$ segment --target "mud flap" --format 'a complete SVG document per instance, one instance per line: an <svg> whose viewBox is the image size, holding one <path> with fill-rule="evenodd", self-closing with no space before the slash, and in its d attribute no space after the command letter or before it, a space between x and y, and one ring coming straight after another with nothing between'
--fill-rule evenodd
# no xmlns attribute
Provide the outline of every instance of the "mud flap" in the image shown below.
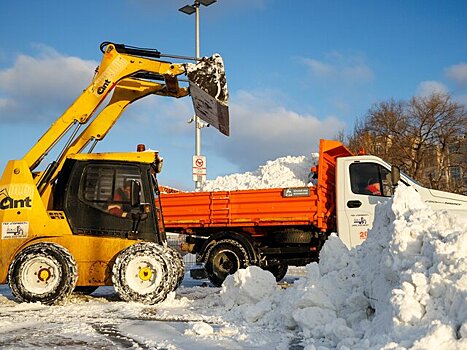
<svg viewBox="0 0 467 350"><path fill-rule="evenodd" d="M228 92L224 65L221 56L217 54L207 58L205 58L196 64L190 64L187 68L187 74L189 81L190 93L192 98L195 114L204 121L216 128L222 133L227 136L230 136L228 101Z"/></svg>

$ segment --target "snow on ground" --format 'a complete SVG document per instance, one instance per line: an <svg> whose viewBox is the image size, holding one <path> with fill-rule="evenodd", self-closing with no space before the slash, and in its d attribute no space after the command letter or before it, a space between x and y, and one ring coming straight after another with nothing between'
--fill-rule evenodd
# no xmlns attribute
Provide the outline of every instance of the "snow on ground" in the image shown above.
<svg viewBox="0 0 467 350"><path fill-rule="evenodd" d="M181 287L164 302L154 306L117 301L112 287L99 288L92 296L73 296L64 305L50 306L16 303L7 286L0 286L0 348L10 349L23 348L111 349L122 348L147 349L288 349L292 350L361 349L385 349L390 350L413 349L467 349L467 221L452 217L445 212L434 212L425 207L415 191L400 185L393 200L378 205L375 223L366 240L361 246L349 251L337 236L333 236L325 243L320 256L320 264L312 263L307 266L302 277L287 276L288 288L279 287L270 273L253 266L228 277L221 288L214 288L204 281L196 281L186 278ZM288 161L289 168L308 170L310 163L300 166L300 161Z"/></svg>

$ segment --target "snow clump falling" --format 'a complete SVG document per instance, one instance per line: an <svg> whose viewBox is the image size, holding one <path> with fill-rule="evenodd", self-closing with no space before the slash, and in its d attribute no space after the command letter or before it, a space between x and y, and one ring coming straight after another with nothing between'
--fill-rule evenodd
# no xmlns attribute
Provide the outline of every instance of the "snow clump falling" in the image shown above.
<svg viewBox="0 0 467 350"><path fill-rule="evenodd" d="M286 290L272 289L275 284L271 274L253 267L239 271L224 282L221 296L232 317L241 317L245 321L270 327L278 327L295 330L302 340L305 350L347 349L467 349L467 221L451 216L446 212L436 212L426 207L415 190L400 184L393 199L377 205L375 223L364 243L349 251L337 236L333 235L325 244L320 254L320 262L307 265L306 274ZM253 299L250 295L252 282L245 278L249 274L254 274L254 284L259 288Z"/></svg>
<svg viewBox="0 0 467 350"><path fill-rule="evenodd" d="M203 191L225 191L255 189L275 188L290 187L300 187L307 186L311 166L317 164L318 158L318 153L312 153L311 156L287 156L272 160L261 166L256 171L237 174L239 173L218 177L213 180L209 180L205 182L201 189Z"/></svg>

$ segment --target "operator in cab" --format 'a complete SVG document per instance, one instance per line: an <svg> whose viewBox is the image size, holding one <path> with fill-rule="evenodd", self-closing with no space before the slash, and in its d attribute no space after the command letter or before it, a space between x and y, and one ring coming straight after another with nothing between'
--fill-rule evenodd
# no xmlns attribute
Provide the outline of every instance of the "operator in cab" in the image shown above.
<svg viewBox="0 0 467 350"><path fill-rule="evenodd" d="M374 179L370 179L368 182L368 184L366 187L366 191L369 193L367 194L375 195L379 195L383 194L381 192L380 182Z"/></svg>
<svg viewBox="0 0 467 350"><path fill-rule="evenodd" d="M112 200L108 206L108 212L112 215L125 218L127 217L131 210L130 200L131 186L131 180L125 180L123 187L118 188L115 192L114 196Z"/></svg>

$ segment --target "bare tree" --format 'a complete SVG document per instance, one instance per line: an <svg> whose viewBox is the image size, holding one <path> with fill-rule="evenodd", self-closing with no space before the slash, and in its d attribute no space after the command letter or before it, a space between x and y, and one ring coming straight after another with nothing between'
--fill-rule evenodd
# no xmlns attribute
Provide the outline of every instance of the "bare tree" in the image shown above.
<svg viewBox="0 0 467 350"><path fill-rule="evenodd" d="M341 130L339 130L336 134L333 139L341 142L344 143L345 137L345 130L343 129Z"/></svg>
<svg viewBox="0 0 467 350"><path fill-rule="evenodd" d="M466 150L467 114L464 106L453 102L450 95L442 94L434 94L428 97L414 97L409 101L383 101L371 107L364 118L357 121L353 132L348 138L348 146L355 151L363 148L369 153L379 156L393 164L401 166L407 174L429 187L459 192L463 192L464 182L461 175L465 173L467 158Z"/></svg>

